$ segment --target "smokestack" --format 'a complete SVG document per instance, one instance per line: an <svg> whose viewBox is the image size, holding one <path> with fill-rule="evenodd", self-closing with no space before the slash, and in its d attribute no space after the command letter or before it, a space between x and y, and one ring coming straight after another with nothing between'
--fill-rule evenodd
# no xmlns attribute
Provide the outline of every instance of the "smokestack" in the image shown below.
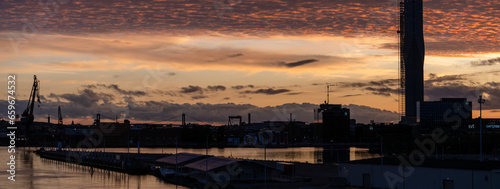
<svg viewBox="0 0 500 189"><path fill-rule="evenodd" d="M50 125L50 115L48 115L48 122Z"/></svg>
<svg viewBox="0 0 500 189"><path fill-rule="evenodd" d="M314 114L313 117L314 123L317 123L317 118L316 109L313 109Z"/></svg>
<svg viewBox="0 0 500 189"><path fill-rule="evenodd" d="M187 125L185 123L185 115L183 112L182 117L182 126L183 126Z"/></svg>
<svg viewBox="0 0 500 189"><path fill-rule="evenodd" d="M251 113L248 113L248 124L251 124Z"/></svg>

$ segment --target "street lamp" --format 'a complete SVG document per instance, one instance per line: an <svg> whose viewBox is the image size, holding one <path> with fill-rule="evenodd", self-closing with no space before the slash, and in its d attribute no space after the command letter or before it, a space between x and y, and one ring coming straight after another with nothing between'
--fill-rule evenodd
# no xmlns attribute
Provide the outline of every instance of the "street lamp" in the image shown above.
<svg viewBox="0 0 500 189"><path fill-rule="evenodd" d="M480 118L480 123L479 128L480 126L480 160L482 163L483 159L482 144L482 104L484 104L486 100L484 99L483 99L482 95L480 95L478 101L478 102L480 105L480 113L479 120Z"/></svg>

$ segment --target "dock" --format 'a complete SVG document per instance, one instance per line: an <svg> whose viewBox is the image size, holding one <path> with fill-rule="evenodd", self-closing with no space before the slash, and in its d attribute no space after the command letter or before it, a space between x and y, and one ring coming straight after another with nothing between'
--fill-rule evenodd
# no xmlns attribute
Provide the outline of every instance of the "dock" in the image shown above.
<svg viewBox="0 0 500 189"><path fill-rule="evenodd" d="M46 150L42 148L34 152L39 155L43 158L66 162L76 164L102 169L132 174L142 175L147 174L153 169L151 167L156 159L166 156L166 154L143 154L123 153L103 152L93 151L71 150Z"/></svg>
<svg viewBox="0 0 500 189"><path fill-rule="evenodd" d="M328 165L297 163L290 163L271 161L262 161L228 158L185 153L175 154L147 154L104 152L87 150L55 149L49 150L42 148L35 151L40 157L68 163L81 165L106 170L138 175L151 174L169 183L196 188L211 185L222 187L244 188L248 186L263 187L265 182L269 188L279 188L282 186L294 187L315 186L320 187L329 185L331 177L336 177L337 167L333 165ZM176 172L168 175L161 174L161 169L169 169ZM218 176L227 176L228 183L221 183ZM294 168L280 168L280 164L292 165ZM318 170L321 170L321 174L318 174Z"/></svg>

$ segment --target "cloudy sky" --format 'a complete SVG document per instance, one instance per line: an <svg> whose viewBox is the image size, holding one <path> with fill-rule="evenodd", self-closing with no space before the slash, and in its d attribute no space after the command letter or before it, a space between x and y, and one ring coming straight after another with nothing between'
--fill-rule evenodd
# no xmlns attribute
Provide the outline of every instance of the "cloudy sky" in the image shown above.
<svg viewBox="0 0 500 189"><path fill-rule="evenodd" d="M313 109L326 100L326 83L331 84L330 102L344 105L351 109L352 117L361 122L372 120L380 122L398 121L398 46L399 0L200 0L147 0L143 1L57 0L48 1L22 0L5 0L0 3L0 71L6 77L10 73L17 74L18 113L25 109L34 74L41 80L41 105L35 109L38 120L46 119L47 115L57 116L57 106L62 106L65 119L87 124L91 122L92 116L99 112L105 116L131 119L135 121L179 121L178 116L184 112L189 115L192 122L199 120L216 124L225 123L228 115L252 113L255 121L288 119L289 113L294 114L294 119L313 122ZM425 100L437 100L444 97L463 97L475 102L478 95L483 94L486 98L484 117L500 117L500 36L500 1L452 0L448 1L424 0L424 32L426 49L425 68ZM0 82L0 88L6 89L6 82ZM473 109L478 110L478 104L474 102ZM5 112L0 112L0 117L6 117ZM478 111L474 111L474 117L478 117ZM5 99L0 103L4 107Z"/></svg>

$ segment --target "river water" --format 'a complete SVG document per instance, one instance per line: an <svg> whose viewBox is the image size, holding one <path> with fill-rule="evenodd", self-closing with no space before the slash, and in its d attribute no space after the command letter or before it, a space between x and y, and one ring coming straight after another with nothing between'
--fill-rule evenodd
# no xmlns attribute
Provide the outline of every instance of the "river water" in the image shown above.
<svg viewBox="0 0 500 189"><path fill-rule="evenodd" d="M89 167L76 165L42 158L32 152L36 148L16 148L15 159L15 181L10 181L7 177L11 175L6 171L10 167L6 164L10 161L7 147L0 147L0 162L3 162L3 171L0 180L0 188L6 188L52 189L56 188L73 189L82 189L86 188L99 189L151 189L160 188L165 189L176 188L183 189L184 187L171 184L165 182L152 175L131 175L98 169L91 171ZM209 155L239 158L264 160L264 155L267 160L300 162L307 163L324 163L337 160L344 161L348 161L346 158L353 160L378 157L378 155L368 153L368 149L352 148L341 150L333 149L331 150L313 147L297 147L295 148L269 148L265 149L255 148L211 148L207 150ZM176 153L176 148L141 148L139 153ZM138 148L98 148L93 150L111 152L123 152L138 153ZM206 149L196 149L178 148L178 152L186 152L190 153L203 154L207 153Z"/></svg>
<svg viewBox="0 0 500 189"><path fill-rule="evenodd" d="M326 162L336 162L337 158L340 158L341 161L355 160L379 157L379 154L370 154L366 148L361 148L351 147L347 149L327 149L320 147L305 147L283 148L236 148L208 148L208 155L255 160L264 160L265 157L267 160L296 162L320 164ZM135 147L130 149L124 148L97 148L96 151L114 152L118 152L143 153L166 153L171 154L176 153L176 148L139 148ZM177 153L192 153L206 155L207 149L178 148ZM336 156L338 151L340 157Z"/></svg>

